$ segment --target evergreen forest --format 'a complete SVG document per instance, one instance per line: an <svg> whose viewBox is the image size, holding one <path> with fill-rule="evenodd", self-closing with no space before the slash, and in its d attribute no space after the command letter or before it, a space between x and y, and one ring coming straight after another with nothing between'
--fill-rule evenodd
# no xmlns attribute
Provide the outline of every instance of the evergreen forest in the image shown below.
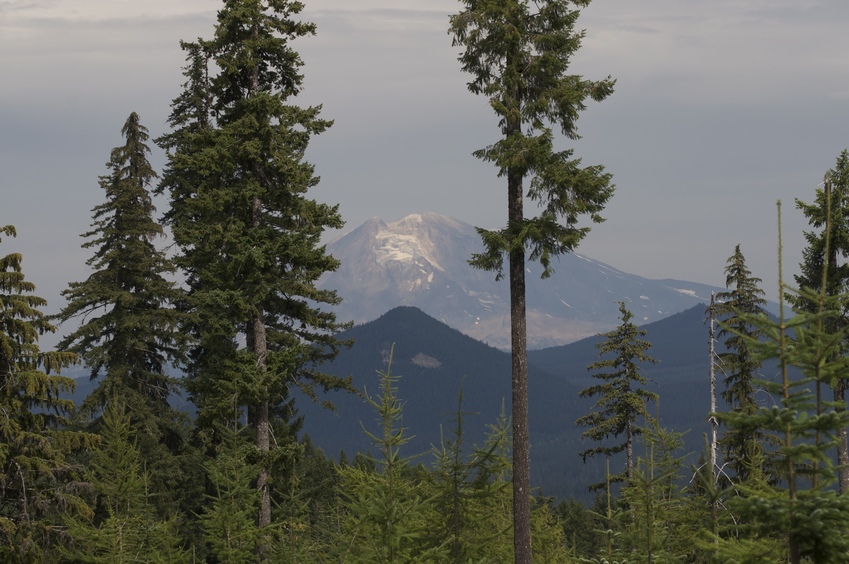
<svg viewBox="0 0 849 564"><path fill-rule="evenodd" d="M392 346L375 370L379 387L364 390L326 368L352 342L346 335L352 325L332 313L342 297L316 283L340 264L322 244L323 233L344 226L340 207L319 202L309 193L320 181L306 155L310 141L334 125L321 106L296 105L306 71L294 43L317 32L295 0L222 0L211 36L182 42L184 84L171 103L168 133L152 140L140 116L130 111L98 180L103 197L82 235L90 276L68 283L60 313L49 315L15 248L16 226L0 227L0 560L11 563L490 562L673 562L849 562L849 417L845 399L849 357L849 151L842 151L813 194L801 194L795 203L810 223L803 257L786 257L801 268L792 283L783 280L779 237L779 316L767 314L762 281L749 271L741 244L731 251L725 270L726 286L706 308L712 403L703 415L710 428L697 461L685 458L684 429L668 428L655 414L664 397L649 386L655 366L650 333L636 325L626 302L619 303L621 324L600 338L586 372L592 383L577 394L591 409L567 415L584 442L567 455L604 468L604 480L580 485L594 502L548 497L530 481L528 403L534 383L525 342L525 262L539 261L548 277L558 255L574 251L615 193L612 177L601 165L585 165L559 142L576 139L579 112L615 93L613 77L590 80L567 71L584 35L575 24L587 0L463 0L445 25L469 79L468 88L498 115L499 138L473 155L496 168L507 187L508 223L502 230L479 230L485 251L469 257L470 264L510 281L512 397L504 397L500 416L485 422L485 442L468 441L471 411L459 392L452 415L434 422L443 438L423 453L405 449L418 430L405 427ZM313 417L332 416L327 391L357 399L374 414L358 431L368 438L369 450L326 453L311 441L295 400L326 403ZM93 388L79 403L71 400L80 370ZM62 329L57 350L41 351L38 337ZM162 171L148 160L154 143L168 155ZM778 379L764 379L763 366L777 367Z"/></svg>

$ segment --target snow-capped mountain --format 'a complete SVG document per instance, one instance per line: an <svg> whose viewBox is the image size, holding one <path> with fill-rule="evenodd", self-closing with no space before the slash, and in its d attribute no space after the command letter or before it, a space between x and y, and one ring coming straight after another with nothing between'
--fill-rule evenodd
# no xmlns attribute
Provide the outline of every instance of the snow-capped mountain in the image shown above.
<svg viewBox="0 0 849 564"><path fill-rule="evenodd" d="M321 278L320 287L336 290L344 300L336 310L339 320L371 321L397 305L411 305L474 338L500 348L510 348L509 289L506 278L496 283L493 273L473 269L467 262L471 255L482 250L480 238L472 226L456 219L433 213L410 215L389 224L376 217L329 244L329 252L341 261L340 269ZM574 252L554 261L554 275L541 281L542 267L537 263L527 262L528 345L532 348L560 345L612 329L619 323L618 301L625 301L639 323L652 322L709 300L712 286L673 280L652 280L629 274Z"/></svg>

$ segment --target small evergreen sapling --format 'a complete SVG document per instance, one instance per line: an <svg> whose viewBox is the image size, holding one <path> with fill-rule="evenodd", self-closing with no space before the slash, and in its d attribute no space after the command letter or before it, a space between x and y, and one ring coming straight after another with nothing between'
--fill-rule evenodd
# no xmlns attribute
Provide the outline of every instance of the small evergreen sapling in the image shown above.
<svg viewBox="0 0 849 564"><path fill-rule="evenodd" d="M849 301L846 297L849 290L849 191L849 151L843 150L838 157L834 168L826 173L822 187L816 189L814 202L809 204L796 198L796 207L802 211L814 231L804 232L807 245L803 252L803 260L799 265L800 273L794 276L798 288L821 289L824 297L831 301L827 316L823 320L824 330L839 332L849 325ZM839 429L837 451L839 488L842 493L849 493L849 434L846 429ZM838 410L845 409L846 376L838 374L832 380L821 382L833 389L833 398ZM814 312L820 310L819 296L813 294L809 297L790 293L785 298L799 310ZM841 350L835 350L833 354L846 354L849 349L849 343L845 343Z"/></svg>
<svg viewBox="0 0 849 564"><path fill-rule="evenodd" d="M149 474L143 467L139 451L133 438L132 421L122 402L116 397L106 405L102 413L101 444L93 451L87 466L87 475L95 494L97 514L91 519L69 518L67 522L68 533L72 538L72 546L63 552L63 561L95 564L121 562L169 564L189 561L189 554L180 548L180 540L176 532L176 519L161 520L157 517L155 504L149 486Z"/></svg>
<svg viewBox="0 0 849 564"><path fill-rule="evenodd" d="M579 454L585 459L600 454L608 456L625 451L626 463L624 472L614 475L613 481L633 478L634 461L633 446L635 437L642 432L638 422L641 417L648 425L655 421L645 406L650 401L657 401L658 395L645 389L647 379L641 374L643 364L658 362L647 353L652 343L640 338L647 334L631 322L633 315L621 301L619 309L623 320L618 328L604 335L606 340L596 345L600 356L613 355L590 364L588 370L611 370L593 374L594 378L603 382L580 391L580 397L598 397L593 411L577 420L575 424L589 427L581 436L600 443L624 435L624 441L615 445L605 444L587 449ZM591 491L605 487L603 483L591 486Z"/></svg>
<svg viewBox="0 0 849 564"><path fill-rule="evenodd" d="M447 545L429 546L426 523L432 522L433 503L428 497L428 489L423 480L417 480L410 475L409 458L401 457L400 448L409 441L401 424L402 404L398 398L395 384L399 378L391 373L392 357L391 352L386 372L377 371L381 378L381 395L373 398L366 393L366 401L376 410L381 431L378 435L363 429L380 454L375 459L377 471L351 466L340 467L342 504L344 511L339 549L341 562L448 562Z"/></svg>

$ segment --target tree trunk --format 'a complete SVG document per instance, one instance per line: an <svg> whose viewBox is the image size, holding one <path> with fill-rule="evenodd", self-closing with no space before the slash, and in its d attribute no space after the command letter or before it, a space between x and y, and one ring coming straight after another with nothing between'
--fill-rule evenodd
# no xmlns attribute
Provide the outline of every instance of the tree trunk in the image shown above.
<svg viewBox="0 0 849 564"><path fill-rule="evenodd" d="M841 427L837 433L838 444L837 447L837 453L839 492L843 494L849 491L849 438L846 427ZM837 380L834 390L834 401L837 407L834 409L838 412L843 412L846 408L845 392L846 388L846 381L842 378Z"/></svg>
<svg viewBox="0 0 849 564"><path fill-rule="evenodd" d="M256 408L256 445L258 450L262 455L270 451L270 437L269 400L264 376L267 369L267 339L263 308L261 304L254 304L257 312L251 315L250 339L249 344L255 356L256 367L262 378L261 387L262 395ZM257 523L261 527L271 524L271 509L269 479L268 456L263 456L263 462L257 481L257 488L261 493L261 504ZM256 229L262 225L262 199L256 195L251 202L251 213L252 227ZM248 93L249 98L254 96L260 91L259 82L259 68L255 64L252 68L250 89ZM260 162L254 162L252 171L256 182L263 178ZM253 41L259 37L259 24L254 20L251 33Z"/></svg>
<svg viewBox="0 0 849 564"><path fill-rule="evenodd" d="M530 478L529 455L528 400L526 326L525 256L523 246L511 251L509 255L509 269L511 316L512 388L513 475L514 558L517 564L532 564L530 521ZM521 175L511 171L508 175L508 230L519 225L523 219L523 192Z"/></svg>
<svg viewBox="0 0 849 564"><path fill-rule="evenodd" d="M629 481L633 479L633 468L634 464L633 459L633 431L631 418L630 417L626 423L626 474Z"/></svg>
<svg viewBox="0 0 849 564"><path fill-rule="evenodd" d="M263 311L261 306L256 304L257 312L251 315L248 345L255 356L256 367L262 378L261 387L262 395L256 407L255 423L256 427L256 445L259 452L264 455L270 451L270 432L269 401L266 384L264 379L267 368L267 337ZM261 494L261 503L258 518L258 526L263 527L271 524L271 508L269 479L270 473L267 462L268 457L263 455L263 461L257 481L257 488ZM262 216L262 201L258 198L254 198L252 202L252 227L260 227Z"/></svg>

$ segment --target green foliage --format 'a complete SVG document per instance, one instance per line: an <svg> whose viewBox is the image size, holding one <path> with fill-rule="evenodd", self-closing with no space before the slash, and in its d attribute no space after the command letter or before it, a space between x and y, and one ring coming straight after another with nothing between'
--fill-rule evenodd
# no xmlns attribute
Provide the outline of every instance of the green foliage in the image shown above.
<svg viewBox="0 0 849 564"><path fill-rule="evenodd" d="M435 462L432 473L433 502L436 512L432 515L437 519L427 527L435 545L445 544L449 555L445 562L506 561L512 554L512 547L509 541L512 496L509 486L509 422L504 412L496 424L490 426L488 438L483 447L475 448L468 459L463 450L463 421L466 415L462 410L462 393L458 401L458 409L454 419L453 440L443 440L438 447L433 447Z"/></svg>
<svg viewBox="0 0 849 564"><path fill-rule="evenodd" d="M647 334L631 322L633 315L621 301L622 323L618 328L606 334L606 340L597 344L600 357L612 352L613 358L604 358L589 365L588 370L613 369L592 375L603 382L580 391L580 397L598 397L594 411L578 419L575 424L589 427L581 436L597 442L625 435L625 441L614 445L605 444L588 449L579 454L585 459L600 453L606 456L625 451L627 456L625 472L613 476L614 481L620 481L626 476L631 478L633 467L633 438L642 432L637 425L638 417L648 422L654 421L646 407L647 401L657 401L657 394L644 389L647 380L641 373L641 364L657 362L645 352L651 347L651 343L639 338ZM595 484L590 489L601 489L605 484Z"/></svg>
<svg viewBox="0 0 849 564"><path fill-rule="evenodd" d="M796 563L806 556L817 562L833 562L845 560L849 551L849 541L842 532L849 526L848 499L845 495L837 495L830 487L835 481L834 466L828 451L835 447L837 431L849 423L847 412L823 406L811 392L811 385L832 380L849 369L849 359L839 354L846 336L846 328L836 333L825 328L822 320L835 312L823 309L821 314L796 310L793 319L775 321L763 315L740 315L764 336L762 340L750 339L749 344L759 359L777 358L782 365L782 383L762 382L763 386L781 397L781 405L762 407L754 415L737 411L718 415L731 428L746 432L758 431L773 437L779 445L774 454L777 467L783 469L784 486L773 485L764 480L736 487L741 495L731 495L727 501L728 507L741 520L740 537L749 540L764 538L778 539L786 546L790 561ZM733 542L720 544L719 554L731 559L740 558L740 551L757 550L757 544ZM817 301L817 293L802 288L793 302ZM791 367L797 368L803 377L793 382L789 376ZM832 303L820 301L824 307ZM787 289L780 283L782 293Z"/></svg>
<svg viewBox="0 0 849 564"><path fill-rule="evenodd" d="M719 355L719 365L725 376L725 389L722 394L732 411L741 412L751 415L757 411L758 405L755 396L755 383L762 362L754 356L749 344L751 340L760 338L759 332L740 315L764 315L766 302L759 286L761 280L752 276L745 263L745 259L738 244L734 253L728 260L725 270L727 291L716 295L718 302L713 311L720 320L721 329L716 336L720 339L725 338L724 343L728 351ZM747 478L747 470L751 464L751 456L756 454L764 447L762 435L725 428L718 445L724 450L726 460L733 471L736 481L741 482Z"/></svg>
<svg viewBox="0 0 849 564"><path fill-rule="evenodd" d="M799 288L818 289L818 293L800 294L788 294L785 298L799 310L813 313L818 311L822 316L820 322L824 331L835 333L843 332L849 324L849 264L846 260L849 255L849 152L843 150L837 159L835 168L826 173L822 188L817 188L814 203L808 205L797 198L796 207L801 210L815 231L804 232L807 246L804 250L799 274L794 277ZM841 493L849 492L849 436L846 429L840 429L838 433L837 456L839 466L839 485ZM839 410L845 409L845 393L847 385L845 376L839 374L828 380L817 383L818 401L821 401L819 386L826 385L833 389L833 399ZM833 350L833 355L846 354L849 344L844 340L843 346Z"/></svg>
<svg viewBox="0 0 849 564"><path fill-rule="evenodd" d="M88 466L87 477L93 488L98 513L85 520L69 516L66 523L68 533L72 539L71 547L63 551L63 560L69 562L104 563L128 562L161 563L189 562L189 555L179 547L180 541L176 533L176 519L159 520L156 515L156 507L148 486L149 476L142 468L140 453L132 437L131 418L121 401L114 397L103 409L100 446L93 450Z"/></svg>
<svg viewBox="0 0 849 564"><path fill-rule="evenodd" d="M254 484L258 471L256 449L242 437L245 428L240 427L237 412L229 425L219 425L220 434L227 437L227 441L220 444L215 458L209 459L205 465L211 490L207 497L208 504L203 514L199 516L205 542L216 561L226 564L252 563L257 561L257 552L260 546L268 548L268 538L274 535L274 530L269 527L257 527L257 514L261 501L261 493Z"/></svg>
<svg viewBox="0 0 849 564"><path fill-rule="evenodd" d="M94 271L84 282L71 282L63 294L69 302L56 317L63 322L79 319L83 323L63 338L58 348L79 354L87 366L92 380L100 379L98 385L82 404L79 415L92 419L90 430L97 431L101 423L98 419L102 407L117 396L126 405L143 459L151 472L154 490L165 491L180 481L179 462L173 458L186 446L189 418L170 407L168 400L177 390L177 380L167 374L169 364L181 360L186 340L178 326L183 317L174 307L183 293L166 277L174 272L174 265L152 244L155 239L163 236L163 228L152 219L155 211L148 188L157 176L148 161L148 133L136 113L131 113L121 131L126 143L113 149L108 164L111 173L100 178L100 185L105 191L106 201L93 209L93 229L82 236L90 239L82 247L95 249L94 256L86 262Z"/></svg>
<svg viewBox="0 0 849 564"><path fill-rule="evenodd" d="M76 449L93 445L96 441L92 435L69 430L67 417L73 408L72 401L60 397L74 389L74 380L53 373L77 360L73 353L41 352L38 343L39 336L56 330L39 309L47 304L45 299L32 295L36 285L24 279L21 254L12 253L0 257L0 559L6 562L22 562L41 561L48 547L57 541L55 524L60 510L72 514L88 515L91 511L79 495L78 469L67 458ZM14 237L17 231L11 225L0 228L0 234Z"/></svg>
<svg viewBox="0 0 849 564"><path fill-rule="evenodd" d="M581 502L574 499L562 500L553 508L562 527L565 544L574 556L583 557L595 557L600 548L599 536L596 531L600 525L600 517L592 512Z"/></svg>
<svg viewBox="0 0 849 564"><path fill-rule="evenodd" d="M174 271L174 266L151 244L155 238L163 236L163 229L152 219L155 210L147 187L157 176L148 161L147 129L141 125L137 114L132 113L121 129L127 143L112 150L108 165L112 173L99 179L107 200L93 209L93 230L82 235L92 239L83 244L83 248L96 248L95 255L86 263L96 270L85 282L74 282L62 293L69 301L57 318L63 322L78 317L84 322L60 342L60 348L77 353L87 363L93 381L105 370L105 379L85 402L86 411L95 413L116 395L122 397L141 420L156 419L158 410L168 410L167 399L176 386L176 381L165 374L168 361L180 360L183 340L176 327L181 316L171 306L180 298L180 291L163 276Z"/></svg>
<svg viewBox="0 0 849 564"><path fill-rule="evenodd" d="M569 62L580 46L584 33L574 28L581 8L589 3L552 0L530 3L523 0L495 1L462 0L464 9L450 18L450 33L454 36L453 44L465 48L459 59L464 71L473 76L467 87L472 93L485 96L498 117L503 137L494 144L475 152L477 158L493 163L499 169L499 176L507 176L510 201L522 196L521 179L530 176L532 182L526 195L543 209L537 218L525 218L512 213L506 229L495 231L479 230L486 250L471 261L474 266L502 273L503 254L529 248L531 260L540 260L546 277L551 272L551 258L574 249L589 231L589 227L578 227L579 218L585 215L595 222L603 221L599 214L612 194L611 176L600 166L581 167L580 159L573 158L573 150L554 151L553 123L569 139L578 139L576 122L588 98L600 102L613 91L614 80L591 81L568 73Z"/></svg>
<svg viewBox="0 0 849 564"><path fill-rule="evenodd" d="M409 459L400 456L400 449L408 440L401 425L402 407L394 385L398 377L391 374L391 354L386 372L381 372L381 395L375 399L366 393L366 401L375 408L381 430L379 435L364 430L380 454L375 460L378 468L376 472L352 466L340 467L342 505L345 512L342 522L339 550L341 560L348 562L443 562L446 557L445 546L429 547L426 541L426 524L434 520L429 514L433 511L425 481L409 472Z"/></svg>
<svg viewBox="0 0 849 564"><path fill-rule="evenodd" d="M803 288L820 289L825 281L825 295L830 296L845 294L849 289L849 263L840 264L837 258L849 259L849 151L843 150L836 160L835 168L827 173L823 187L816 189L814 203L808 204L796 198L796 206L808 220L811 227L820 231L808 231L804 235L808 245L803 252L803 260L800 265L800 274L794 276L797 286ZM818 300L809 301L804 295L788 294L787 298L790 303L799 309L812 312L818 309ZM843 300L835 313L837 318L846 316L849 306L848 300Z"/></svg>
<svg viewBox="0 0 849 564"><path fill-rule="evenodd" d="M697 555L695 541L703 536L702 524L698 521L705 509L693 511L694 507L682 493L682 489L678 484L684 466L683 459L679 454L683 444L682 433L662 428L653 421L650 427L643 429L642 435L646 453L637 460L632 477L621 490L621 502L629 511L622 516L622 533L618 544L624 549L621 554L642 554L647 562L665 562L692 561Z"/></svg>
<svg viewBox="0 0 849 564"><path fill-rule="evenodd" d="M334 334L344 327L326 307L340 301L335 292L315 288L320 275L337 268L339 263L319 241L325 229L344 225L337 207L317 202L306 194L319 183L313 165L303 160L311 137L325 131L333 123L319 117L321 107L301 108L290 103L302 87L301 59L289 42L315 32L314 24L295 21L304 4L287 0L225 0L218 14L213 39L182 44L187 53L184 92L173 101L169 123L175 130L157 141L168 153L168 163L158 190L170 195L170 209L165 217L180 251L176 261L186 275L188 290L185 309L190 316L187 330L197 342L189 354L186 385L198 409L197 423L205 438L217 443L215 422L229 417L231 398L239 398L261 455L256 486L262 493L258 522L269 526L272 514L271 485L274 462L282 457L272 438L275 421L286 418L290 386L295 385L316 400L315 389L351 389L350 379L328 376L316 368L323 361L334 358L341 344Z"/></svg>
<svg viewBox="0 0 849 564"><path fill-rule="evenodd" d="M340 475L334 462L326 458L322 450L312 445L309 436L304 436L301 442L288 449L289 454L280 474L274 477L275 498L281 500L274 513L274 522L282 524L280 562L318 562L322 560L338 535L339 493Z"/></svg>
<svg viewBox="0 0 849 564"><path fill-rule="evenodd" d="M322 132L332 123L319 118L320 107L302 109L288 103L301 86L300 57L289 45L290 40L314 33L314 25L293 20L303 7L299 2L230 0L220 9L214 39L182 44L189 55L184 93L173 102L170 123L176 130L157 141L168 150L168 165L158 190L170 193L171 209L165 214L181 252L178 262L187 275L192 332L198 340L189 364L188 386L199 408L201 427L227 413L233 393L253 409L268 400L272 411L286 397L288 385L297 384L310 393L310 382L323 388L346 387L346 381L325 376L313 368L320 361L334 356L338 344L332 334L340 328L333 314L318 308L338 301L335 293L314 288L319 275L339 265L319 243L323 230L343 226L337 209L307 198L307 191L319 182L312 165L302 160L311 136ZM247 348L241 348L236 338L241 331L248 336Z"/></svg>

